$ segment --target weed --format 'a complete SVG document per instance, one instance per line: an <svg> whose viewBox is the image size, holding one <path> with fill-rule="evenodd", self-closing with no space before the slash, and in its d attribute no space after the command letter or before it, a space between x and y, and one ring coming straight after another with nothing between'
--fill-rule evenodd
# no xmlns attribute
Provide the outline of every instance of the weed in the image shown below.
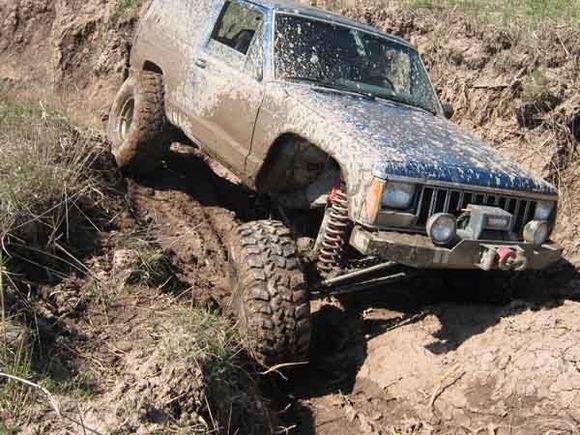
<svg viewBox="0 0 580 435"><path fill-rule="evenodd" d="M534 69L529 75L525 77L522 83L522 91L524 99L528 101L538 101L542 99L548 92L548 80L543 69Z"/></svg>
<svg viewBox="0 0 580 435"><path fill-rule="evenodd" d="M27 405L31 399L31 394L30 389L15 380L7 379L0 379L0 412L6 425L11 428L16 427L24 418L27 411ZM10 338L6 338L7 332L10 328L11 322L3 319L2 332L5 338L0 341L0 371L8 375L15 376L26 379L31 377L31 355L29 350L26 345L27 340L18 340L17 343L7 343Z"/></svg>
<svg viewBox="0 0 580 435"><path fill-rule="evenodd" d="M99 306L106 311L109 308L116 303L118 296L116 292L112 289L107 286L103 286L99 281L94 279L90 279L86 284L87 300Z"/></svg>
<svg viewBox="0 0 580 435"><path fill-rule="evenodd" d="M164 287L172 281L173 275L172 267L166 255L161 249L153 247L148 248L137 251L138 259L138 263L132 273L131 281L134 281L155 287L162 286Z"/></svg>
<svg viewBox="0 0 580 435"><path fill-rule="evenodd" d="M176 307L178 311L175 317L177 321L174 329L160 336L160 349L167 360L189 356L202 360L211 360L211 373L220 376L230 373L234 366L233 357L239 350L236 330L225 317L213 312L198 308L191 309Z"/></svg>
<svg viewBox="0 0 580 435"><path fill-rule="evenodd" d="M119 18L129 15L132 12L136 10L141 4L143 0L118 0L117 7L115 15L118 19Z"/></svg>
<svg viewBox="0 0 580 435"><path fill-rule="evenodd" d="M65 394L74 396L85 399L93 398L96 394L96 384L94 374L89 371L83 371L67 379L59 380L48 376L43 379L40 383L43 387L54 393L65 395Z"/></svg>
<svg viewBox="0 0 580 435"><path fill-rule="evenodd" d="M19 263L19 278L28 279L28 269L20 266L31 264L44 275L47 269L52 276L65 276L69 268L78 269L83 265L67 249L67 243L82 233L80 226L90 218L82 208L95 210L104 196L99 190L99 185L92 169L104 142L97 136L80 130L64 116L41 105L29 106L8 103L0 100L0 323L0 371L9 378L0 378L0 415L4 425L0 430L7 433L27 418L32 409L29 404L35 397L35 391L25 384L35 376L32 371L32 333L24 326L35 318L28 300L20 296L16 302L7 297L7 279L11 283L10 287L17 287L16 275L8 275L7 267ZM82 377L71 380L67 388L88 394L88 380ZM9 376L16 377L26 382L19 382ZM10 265L6 265L6 258L10 258ZM86 240L77 240L85 246Z"/></svg>
<svg viewBox="0 0 580 435"><path fill-rule="evenodd" d="M2 421L0 421L0 435L15 435L19 432L19 428L16 426L9 425L6 423Z"/></svg>
<svg viewBox="0 0 580 435"><path fill-rule="evenodd" d="M18 325L8 317L4 294L5 286L5 267L2 253L0 252L0 357L0 371L6 374L21 377L28 377L30 373L31 356L27 345L26 330ZM22 404L28 402L29 391L20 384L12 380L0 379L0 414L3 420L0 426L0 433L10 434L17 432L17 424L23 412Z"/></svg>

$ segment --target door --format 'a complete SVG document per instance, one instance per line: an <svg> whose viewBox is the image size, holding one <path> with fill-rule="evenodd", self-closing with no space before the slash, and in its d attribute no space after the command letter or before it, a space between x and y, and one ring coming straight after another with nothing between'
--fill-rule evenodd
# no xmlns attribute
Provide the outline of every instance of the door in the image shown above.
<svg viewBox="0 0 580 435"><path fill-rule="evenodd" d="M226 1L207 42L194 60L193 71L193 105L190 118L195 136L207 153L212 155L238 173L243 170L246 158L250 150L255 121L264 96L264 85L262 81L264 36L263 32L265 15L258 7L231 0Z"/></svg>

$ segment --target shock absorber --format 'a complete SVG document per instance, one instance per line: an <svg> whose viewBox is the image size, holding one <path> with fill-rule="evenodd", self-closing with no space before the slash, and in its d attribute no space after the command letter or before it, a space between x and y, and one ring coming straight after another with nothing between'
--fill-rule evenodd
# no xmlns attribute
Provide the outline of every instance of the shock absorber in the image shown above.
<svg viewBox="0 0 580 435"><path fill-rule="evenodd" d="M317 241L318 249L318 258L317 265L318 269L323 276L327 275L338 266L342 253L347 228L349 224L348 209L348 200L342 183L333 188L329 196L329 202L322 225L321 232Z"/></svg>

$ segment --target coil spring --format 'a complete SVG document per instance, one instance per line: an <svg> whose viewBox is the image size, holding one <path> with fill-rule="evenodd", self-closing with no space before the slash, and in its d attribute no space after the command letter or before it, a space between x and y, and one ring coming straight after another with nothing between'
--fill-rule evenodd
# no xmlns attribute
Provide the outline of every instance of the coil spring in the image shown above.
<svg viewBox="0 0 580 435"><path fill-rule="evenodd" d="M330 203L327 221L320 247L318 262L318 269L324 275L328 274L337 266L342 253L342 248L344 244L346 231L349 223L347 194L339 187L332 190L330 196Z"/></svg>

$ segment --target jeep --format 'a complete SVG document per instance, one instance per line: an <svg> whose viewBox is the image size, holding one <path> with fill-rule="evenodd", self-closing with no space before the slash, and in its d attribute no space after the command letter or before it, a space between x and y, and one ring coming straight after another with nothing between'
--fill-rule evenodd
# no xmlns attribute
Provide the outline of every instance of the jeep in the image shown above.
<svg viewBox="0 0 580 435"><path fill-rule="evenodd" d="M557 191L551 184L527 173L503 155L496 154L486 144L450 121L452 108L438 99L418 51L403 39L322 10L275 0L153 0L140 22L132 48L129 73L112 106L107 129L118 166L133 174L155 170L169 150L171 131L180 131L196 146L230 170L271 205L270 219L240 224L229 242L231 306L257 360L264 365L284 364L306 359L311 335L310 299L378 287L421 269L463 269L516 271L543 268L561 257L561 248L549 240L556 219Z"/></svg>

